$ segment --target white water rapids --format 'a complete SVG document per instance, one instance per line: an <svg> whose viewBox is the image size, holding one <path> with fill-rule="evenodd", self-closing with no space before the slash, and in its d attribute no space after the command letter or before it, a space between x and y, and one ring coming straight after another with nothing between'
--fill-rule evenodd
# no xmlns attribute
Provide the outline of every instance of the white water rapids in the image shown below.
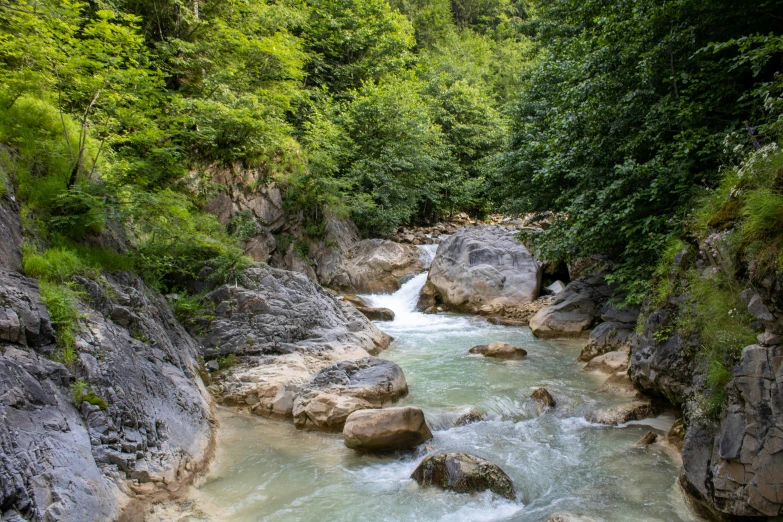
<svg viewBox="0 0 783 522"><path fill-rule="evenodd" d="M533 337L528 329L492 325L480 318L449 314L426 315L415 311L417 296L427 277L422 273L406 282L399 291L391 295L364 296L373 306L390 308L396 313L395 321L379 323L380 328L395 337L393 345L380 355L399 363L406 375L411 394L400 403L421 406L434 432L434 440L416 453L382 457L358 454L344 447L341 435L297 431L291 424L222 411L219 445L210 475L192 498L210 520L239 522L276 521L496 521L543 522L554 512L580 513L605 522L692 521L675 484L679 466L664 449L656 445L641 450L634 443L650 429L666 430L672 419L665 417L646 424L609 427L587 423L583 416L591 410L627 400L597 391L601 380L583 372L576 359L581 345L575 343L546 341ZM465 451L498 464L514 481L519 497L513 502L489 494L467 495L420 487L408 478L426 452ZM521 361L501 361L468 355L468 348L496 340L506 341L525 348L529 355ZM538 386L547 386L557 402L557 409L538 415L529 393ZM455 428L456 417L472 408L488 413L486 420ZM431 257L434 247L423 247Z"/></svg>

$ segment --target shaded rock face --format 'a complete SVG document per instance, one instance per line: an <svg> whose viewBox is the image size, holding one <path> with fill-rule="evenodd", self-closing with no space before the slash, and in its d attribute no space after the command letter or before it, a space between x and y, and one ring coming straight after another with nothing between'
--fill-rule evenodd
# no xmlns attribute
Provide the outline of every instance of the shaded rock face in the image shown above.
<svg viewBox="0 0 783 522"><path fill-rule="evenodd" d="M485 357L504 359L520 359L525 357L528 353L522 348L504 342L496 341L486 345L480 345L472 347L468 352L472 354L479 354Z"/></svg>
<svg viewBox="0 0 783 522"><path fill-rule="evenodd" d="M599 324L591 331L587 345L583 348L579 356L579 360L584 361L589 361L595 357L602 355L608 352L626 349L629 347L634 331L628 324L616 322L605 322Z"/></svg>
<svg viewBox="0 0 783 522"><path fill-rule="evenodd" d="M338 301L300 273L259 266L247 269L236 285L224 285L209 293L205 299L213 308L207 313L215 319L202 319L196 330L204 330L202 340L207 358L228 354L243 355L271 355L309 349L327 348L350 344L374 354L388 346L390 339L347 302Z"/></svg>
<svg viewBox="0 0 783 522"><path fill-rule="evenodd" d="M698 341L694 338L684 338L675 330L663 336L658 332L671 330L675 312L670 306L664 309L652 312L646 319L642 334L632 336L630 361L628 373L635 386L646 393L663 396L675 405L683 405L691 394L695 367L691 354L695 351Z"/></svg>
<svg viewBox="0 0 783 522"><path fill-rule="evenodd" d="M399 289L401 285L401 279L407 276L420 273L425 269L425 263L421 258L419 250L415 246L396 243L392 241L379 239L367 239L359 242L343 253L342 266L335 269L334 273L329 280L321 280L326 285L340 290L355 293L390 293Z"/></svg>
<svg viewBox="0 0 783 522"><path fill-rule="evenodd" d="M612 293L601 275L596 275L590 277L573 281L567 285L565 289L556 296L553 303L537 312L530 320L530 327L534 335L541 338L576 337L584 336L587 332L600 317L604 305Z"/></svg>
<svg viewBox="0 0 783 522"><path fill-rule="evenodd" d="M496 465L478 457L462 453L435 454L425 458L419 465L411 476L421 486L434 486L455 491L459 493L471 493L480 492L488 489L498 495L513 500L515 499L515 491L511 479Z"/></svg>
<svg viewBox="0 0 783 522"><path fill-rule="evenodd" d="M296 397L293 404L293 420L298 429L330 431L341 431L348 416L355 411L362 409L379 408L397 401L408 393L407 383L401 368L397 364L390 361L373 357L367 357L358 360L344 361L323 368L306 383Z"/></svg>
<svg viewBox="0 0 783 522"><path fill-rule="evenodd" d="M409 406L402 407L355 411L348 416L343 430L344 442L347 447L358 451L373 452L393 451L412 448L432 438L432 434L426 423L424 415L420 408Z"/></svg>
<svg viewBox="0 0 783 522"><path fill-rule="evenodd" d="M426 285L423 290L420 308L440 304L452 309L473 313L500 313L503 309L521 306L533 302L538 296L541 283L542 267L515 237L514 233L499 227L477 226L462 229L442 242L431 265Z"/></svg>
<svg viewBox="0 0 783 522"><path fill-rule="evenodd" d="M80 329L76 337L77 359L69 368L42 355L55 353L53 330L45 307L39 300L36 282L13 272L0 271L0 353L0 508L6 518L18 514L32 520L113 520L131 500L124 479L172 483L183 480L210 455L212 441L211 414L208 396L197 373L197 350L192 338L178 325L162 296L144 286L140 280L130 276L102 277L99 281L79 280L90 304L81 306ZM106 402L106 409L84 402L74 406L68 386L78 379L83 380L95 394Z"/></svg>
<svg viewBox="0 0 783 522"><path fill-rule="evenodd" d="M685 489L719 513L737 516L783 516L783 347L766 347L754 345L744 348L739 366L734 368L733 377L727 388L728 400L726 410L717 426L703 420L693 421L687 430L683 446L683 468L680 479Z"/></svg>

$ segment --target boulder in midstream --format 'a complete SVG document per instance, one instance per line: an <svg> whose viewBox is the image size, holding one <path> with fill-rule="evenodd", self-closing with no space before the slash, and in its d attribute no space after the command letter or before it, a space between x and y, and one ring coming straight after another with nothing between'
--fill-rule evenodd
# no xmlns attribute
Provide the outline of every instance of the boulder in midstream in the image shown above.
<svg viewBox="0 0 783 522"><path fill-rule="evenodd" d="M520 359L525 357L528 353L523 348L515 346L505 342L496 341L486 345L479 345L472 347L468 352L472 354L479 354L485 357L488 357L502 359Z"/></svg>
<svg viewBox="0 0 783 522"><path fill-rule="evenodd" d="M475 456L462 453L441 453L426 457L419 465L411 476L421 486L433 486L451 490L460 493L473 493L489 490L498 495L515 501L515 489L511 480L497 465Z"/></svg>
<svg viewBox="0 0 783 522"><path fill-rule="evenodd" d="M421 409L413 406L378 409L369 409L355 411L348 416L343 429L344 442L347 447L361 452L381 452L408 449L416 446L432 438L432 434L426 423L424 415Z"/></svg>

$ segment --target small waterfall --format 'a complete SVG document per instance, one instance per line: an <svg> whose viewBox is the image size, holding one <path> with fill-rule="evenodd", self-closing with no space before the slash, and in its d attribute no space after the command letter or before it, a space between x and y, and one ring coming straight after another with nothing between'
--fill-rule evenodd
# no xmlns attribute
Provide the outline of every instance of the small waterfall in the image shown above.
<svg viewBox="0 0 783 522"><path fill-rule="evenodd" d="M422 314L416 311L416 307L419 297L420 292L426 282L427 276L427 272L423 272L415 276L401 286L399 290L392 294L376 294L361 296L374 307L391 309L395 314L395 321L403 324L412 323L421 323L424 318Z"/></svg>

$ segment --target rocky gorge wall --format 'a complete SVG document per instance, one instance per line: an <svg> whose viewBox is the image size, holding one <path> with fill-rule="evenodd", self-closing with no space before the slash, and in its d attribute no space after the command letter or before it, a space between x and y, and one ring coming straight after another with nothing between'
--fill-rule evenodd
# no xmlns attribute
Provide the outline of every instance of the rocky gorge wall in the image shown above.
<svg viewBox="0 0 783 522"><path fill-rule="evenodd" d="M748 283L740 298L753 320L751 324L758 332L758 344L745 346L725 388L725 400L717 415L705 412L705 398L712 393L708 382L709 364L697 355L704 344L698 333L684 329L680 317L688 307L688 284L683 275L687 269L695 270L708 281L716 275L711 267L700 266L683 252L677 255L669 277L682 282L683 292L669 295L664 305L651 311L646 317L641 331L632 337L629 375L636 386L645 392L663 397L683 410L686 429L682 450L683 464L679 482L707 517L725 520L732 520L745 517L760 518L783 515L783 346L783 310L779 306L783 293L783 279L780 275L766 277L757 288Z"/></svg>
<svg viewBox="0 0 783 522"><path fill-rule="evenodd" d="M16 272L21 231L12 192L0 202L0 244L4 245L0 275L0 506L4 520L93 520L136 519L142 497L176 488L207 463L214 445L211 399L198 374L198 346L175 319L165 299L132 274L101 276L94 280L80 278L76 284L80 298L75 361L59 362L55 331L46 306L42 302L37 281Z"/></svg>

